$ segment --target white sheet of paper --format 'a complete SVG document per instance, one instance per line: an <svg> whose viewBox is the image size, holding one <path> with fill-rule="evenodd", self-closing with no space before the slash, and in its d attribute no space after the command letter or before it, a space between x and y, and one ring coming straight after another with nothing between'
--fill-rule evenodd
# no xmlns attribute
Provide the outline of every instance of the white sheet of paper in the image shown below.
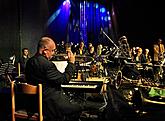
<svg viewBox="0 0 165 121"><path fill-rule="evenodd" d="M52 61L56 66L58 70L62 73L66 72L65 71L65 67L66 68L68 64L67 61Z"/></svg>

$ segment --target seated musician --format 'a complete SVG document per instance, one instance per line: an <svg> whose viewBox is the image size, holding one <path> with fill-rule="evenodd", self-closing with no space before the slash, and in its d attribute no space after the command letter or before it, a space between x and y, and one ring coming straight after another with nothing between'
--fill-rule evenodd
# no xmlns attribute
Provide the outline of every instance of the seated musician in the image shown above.
<svg viewBox="0 0 165 121"><path fill-rule="evenodd" d="M90 41L88 44L88 51L89 53L90 49L93 45Z"/></svg>
<svg viewBox="0 0 165 121"><path fill-rule="evenodd" d="M59 54L64 53L65 53L65 42L66 41L62 40L58 47L58 52Z"/></svg>
<svg viewBox="0 0 165 121"><path fill-rule="evenodd" d="M91 46L89 49L89 51L87 55L88 56L92 58L92 61L90 63L90 73L92 70L92 73L96 71L96 63L95 64L96 56L98 54L96 54L94 46ZM93 71L94 69L95 71Z"/></svg>
<svg viewBox="0 0 165 121"><path fill-rule="evenodd" d="M86 48L83 40L81 41L80 41L79 45L77 47L76 51L76 55L86 55L88 52L87 48Z"/></svg>
<svg viewBox="0 0 165 121"><path fill-rule="evenodd" d="M61 84L69 82L75 70L75 64L74 66L75 60L75 56L72 52L68 50L67 54L68 56L68 64L66 68L64 73L59 72L53 62L49 61L55 53L56 47L56 45L53 39L48 36L43 36L45 37L42 37L38 44L37 51L37 53L27 61L27 64L25 69L26 79L28 83L36 85L40 82L43 86L43 105L44 121L52 121L56 120L61 121L70 121L70 120L74 121L78 121L80 115L79 115L83 109L90 108L95 109L99 107L97 105L92 103L88 105L88 102L79 102L79 103L74 100L70 100L70 96L66 95L64 91L61 87Z"/></svg>
<svg viewBox="0 0 165 121"><path fill-rule="evenodd" d="M144 56L143 60L144 58L143 62L149 64L152 62L151 56L149 54L149 49L146 48L144 51Z"/></svg>
<svg viewBox="0 0 165 121"><path fill-rule="evenodd" d="M136 51L136 53L133 60L136 64L135 68L142 74L143 74L143 67L141 63L143 63L144 57L143 51L142 48L139 47Z"/></svg>
<svg viewBox="0 0 165 121"><path fill-rule="evenodd" d="M102 44L98 44L97 46L96 55L96 61L98 62L102 62L102 56L101 58L103 47L103 45Z"/></svg>
<svg viewBox="0 0 165 121"><path fill-rule="evenodd" d="M96 54L94 46L91 46L89 49L88 55L93 58L96 58Z"/></svg>
<svg viewBox="0 0 165 121"><path fill-rule="evenodd" d="M146 77L150 77L148 78L154 79L154 74L152 66L152 61L151 57L149 53L149 49L146 48L144 51L142 60L141 61L141 62L143 66L144 76Z"/></svg>
<svg viewBox="0 0 165 121"><path fill-rule="evenodd" d="M143 52L142 48L138 48L135 56L134 57L134 62L137 63L137 67L139 65L140 67L140 65L144 59L143 60L144 56L142 53Z"/></svg>
<svg viewBox="0 0 165 121"><path fill-rule="evenodd" d="M97 56L100 56L102 53L103 45L102 44L98 44L97 47Z"/></svg>

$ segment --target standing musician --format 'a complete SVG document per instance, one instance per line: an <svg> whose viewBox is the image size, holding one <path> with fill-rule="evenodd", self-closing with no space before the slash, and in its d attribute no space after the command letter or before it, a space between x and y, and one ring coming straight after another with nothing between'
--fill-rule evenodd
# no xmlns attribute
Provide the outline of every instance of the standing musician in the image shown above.
<svg viewBox="0 0 165 121"><path fill-rule="evenodd" d="M23 48L22 51L22 55L19 60L21 71L24 73L26 65L26 63L30 57L29 49L27 48Z"/></svg>
<svg viewBox="0 0 165 121"><path fill-rule="evenodd" d="M127 37L125 36L121 36L119 39L118 44L119 42L119 47L124 55L124 56L129 57L131 57L131 50L129 44L127 40Z"/></svg>
<svg viewBox="0 0 165 121"><path fill-rule="evenodd" d="M165 50L163 42L161 38L159 38L157 42L158 43L155 43L153 47L154 51L154 56L153 61L154 59L154 64L159 65L161 66L155 66L154 68L154 72L156 79L156 80L160 80L157 78L162 77L163 77L162 74L163 74L163 70L162 65L163 65L165 61L164 60L164 54Z"/></svg>
<svg viewBox="0 0 165 121"><path fill-rule="evenodd" d="M159 38L157 42L158 43L155 43L153 48L154 50L154 63L156 64L158 62L163 60L164 58L164 54L165 50L164 45L162 39Z"/></svg>

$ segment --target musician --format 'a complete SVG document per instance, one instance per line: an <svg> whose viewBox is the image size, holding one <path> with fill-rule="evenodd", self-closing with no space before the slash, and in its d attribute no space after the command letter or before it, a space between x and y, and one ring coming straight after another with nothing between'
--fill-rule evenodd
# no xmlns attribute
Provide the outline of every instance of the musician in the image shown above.
<svg viewBox="0 0 165 121"><path fill-rule="evenodd" d="M79 45L77 47L76 51L76 55L86 55L88 52L87 48L86 48L83 40L81 41L80 41Z"/></svg>
<svg viewBox="0 0 165 121"><path fill-rule="evenodd" d="M146 48L144 51L142 61L141 61L143 64L143 72L145 73L143 73L145 77L151 77L149 78L154 79L154 72L152 66L152 61L151 57L149 53L149 49Z"/></svg>
<svg viewBox="0 0 165 121"><path fill-rule="evenodd" d="M144 59L144 56L142 48L138 48L136 54L134 58L134 62L136 62L138 64L143 63Z"/></svg>
<svg viewBox="0 0 165 121"><path fill-rule="evenodd" d="M88 54L90 50L90 49L93 45L90 41L88 44Z"/></svg>
<svg viewBox="0 0 165 121"><path fill-rule="evenodd" d="M21 72L23 72L24 73L26 65L27 62L30 57L29 50L28 48L23 48L22 51L22 55L19 60Z"/></svg>
<svg viewBox="0 0 165 121"><path fill-rule="evenodd" d="M147 49L145 49L143 55L144 53L144 58L142 59L145 59L141 62L145 63L149 63L148 64L152 62L152 59L150 54L149 53L149 49L145 48Z"/></svg>
<svg viewBox="0 0 165 121"><path fill-rule="evenodd" d="M58 47L59 54L64 53L65 53L65 42L62 40Z"/></svg>
<svg viewBox="0 0 165 121"><path fill-rule="evenodd" d="M127 40L127 37L125 36L121 36L119 39L118 44L119 42L119 47L124 55L124 56L129 57L131 57L131 50L129 44Z"/></svg>
<svg viewBox="0 0 165 121"><path fill-rule="evenodd" d="M96 58L96 55L98 54L96 54L94 46L91 46L89 49L88 55L91 57Z"/></svg>
<svg viewBox="0 0 165 121"><path fill-rule="evenodd" d="M100 56L102 53L103 45L102 44L98 44L97 47L97 56Z"/></svg>
<svg viewBox="0 0 165 121"><path fill-rule="evenodd" d="M27 63L25 72L27 81L28 83L36 85L40 82L43 86L43 110L45 121L55 121L53 120L63 121L67 120L68 121L70 120L74 121L78 120L80 112L85 108L89 107L90 109L91 105L89 103L89 105L84 102L83 103L83 104L79 102L79 104L73 100L71 101L70 102L70 98L67 94L66 96L65 93L61 87L61 84L68 83L70 80L75 70L75 64L74 66L75 60L75 56L72 52L68 50L67 54L68 56L68 64L66 68L64 73L59 72L56 67L50 60L54 54L56 50L56 45L53 39L47 36L43 36L45 37L42 37L38 44L37 51L37 52L34 56L29 59ZM97 106L93 107L96 108Z"/></svg>
<svg viewBox="0 0 165 121"><path fill-rule="evenodd" d="M142 48L139 47L136 49L136 53L133 59L133 61L137 64L134 66L135 70L137 70L143 77L144 75L144 69L142 63L144 63L144 59L145 61L144 57L145 59Z"/></svg>
<svg viewBox="0 0 165 121"><path fill-rule="evenodd" d="M153 47L154 51L154 59L153 60L155 64L158 63L158 62L163 60L164 58L164 54L165 50L163 42L161 38L159 38L157 42L158 43L155 43Z"/></svg>
<svg viewBox="0 0 165 121"><path fill-rule="evenodd" d="M164 46L163 41L160 37L157 42L157 44L156 42L153 46L154 52L154 56L153 60L154 62L153 63L157 65L163 65L165 61L164 60L164 54L165 50ZM159 79L160 76L162 79L163 75L162 77L163 73L163 69L162 66L154 66L154 68L155 80L158 81Z"/></svg>
<svg viewBox="0 0 165 121"><path fill-rule="evenodd" d="M94 45L93 47L92 45L89 49L88 56L92 57L93 59L92 63L91 61L90 71L89 75L92 76L94 76L94 72L95 74L97 69L96 64L96 58L97 60L96 56L97 58L97 53L95 51Z"/></svg>

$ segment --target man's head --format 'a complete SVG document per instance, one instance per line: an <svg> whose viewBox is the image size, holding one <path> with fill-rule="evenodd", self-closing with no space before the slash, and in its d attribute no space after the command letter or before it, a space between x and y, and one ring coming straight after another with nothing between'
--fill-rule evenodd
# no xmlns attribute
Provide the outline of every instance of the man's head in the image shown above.
<svg viewBox="0 0 165 121"><path fill-rule="evenodd" d="M80 48L83 49L84 47L84 41L81 41L80 44Z"/></svg>
<svg viewBox="0 0 165 121"><path fill-rule="evenodd" d="M88 46L89 48L93 46L91 42L87 44L89 45Z"/></svg>
<svg viewBox="0 0 165 121"><path fill-rule="evenodd" d="M158 44L162 44L163 41L160 37L158 40Z"/></svg>
<svg viewBox="0 0 165 121"><path fill-rule="evenodd" d="M22 55L24 56L28 56L29 55L29 51L28 48L23 48L22 51Z"/></svg>
<svg viewBox="0 0 165 121"><path fill-rule="evenodd" d="M37 50L39 54L41 54L47 58L49 60L52 58L55 53L56 47L55 43L52 38L48 37L42 37L38 44Z"/></svg>
<svg viewBox="0 0 165 121"><path fill-rule="evenodd" d="M148 54L149 53L149 49L145 49L145 53Z"/></svg>

